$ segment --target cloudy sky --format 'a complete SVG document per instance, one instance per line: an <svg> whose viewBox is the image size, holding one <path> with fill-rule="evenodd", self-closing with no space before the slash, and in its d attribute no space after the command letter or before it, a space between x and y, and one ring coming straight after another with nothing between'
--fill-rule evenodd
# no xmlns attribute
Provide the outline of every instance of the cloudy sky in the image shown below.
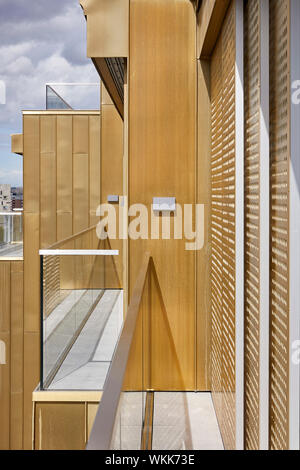
<svg viewBox="0 0 300 470"><path fill-rule="evenodd" d="M86 22L78 0L0 0L0 84L4 81L6 88L6 105L0 104L0 183L9 183L13 185L22 185L22 157L11 154L10 149L10 134L22 132L21 109L45 109L45 82L98 82L98 76L90 59L86 59Z"/></svg>

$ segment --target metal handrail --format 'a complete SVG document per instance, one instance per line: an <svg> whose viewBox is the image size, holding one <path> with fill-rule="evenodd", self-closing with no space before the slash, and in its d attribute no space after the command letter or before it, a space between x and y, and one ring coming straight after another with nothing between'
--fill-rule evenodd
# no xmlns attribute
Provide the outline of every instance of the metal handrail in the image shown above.
<svg viewBox="0 0 300 470"><path fill-rule="evenodd" d="M119 250L114 250L86 249L41 249L43 250L39 250L39 254L45 256L115 256L119 255Z"/></svg>
<svg viewBox="0 0 300 470"><path fill-rule="evenodd" d="M150 253L146 252L144 257L137 280L135 285L123 328L105 384L103 393L86 449L87 450L108 450L112 439L113 433L125 375L131 346L134 336L137 321L149 267L151 258Z"/></svg>
<svg viewBox="0 0 300 470"><path fill-rule="evenodd" d="M94 229L96 229L97 225L96 223L95 225L94 225L72 235L64 239L57 242L56 242L47 248L47 249L51 250L56 249L69 242L72 241Z"/></svg>
<svg viewBox="0 0 300 470"><path fill-rule="evenodd" d="M1 211L0 214L0 216L19 216L23 215L23 212L21 211Z"/></svg>

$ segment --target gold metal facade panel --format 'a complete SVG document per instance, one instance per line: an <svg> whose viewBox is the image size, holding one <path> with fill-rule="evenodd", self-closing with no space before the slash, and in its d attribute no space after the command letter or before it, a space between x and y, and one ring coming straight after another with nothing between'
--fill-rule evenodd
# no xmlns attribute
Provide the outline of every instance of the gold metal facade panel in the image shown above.
<svg viewBox="0 0 300 470"><path fill-rule="evenodd" d="M211 275L210 268L211 246L210 234L211 220L211 167L210 163L211 157L211 127L210 80L210 66L209 61L200 60L198 63L198 146L197 169L197 204L204 204L205 211L204 214L204 245L203 249L197 252L197 260L196 275L197 283L196 287L197 305L197 386L197 390L211 390Z"/></svg>
<svg viewBox="0 0 300 470"><path fill-rule="evenodd" d="M4 333L10 331L10 294L9 296L10 290L10 262L0 261L0 286L1 290L0 303L0 331Z"/></svg>
<svg viewBox="0 0 300 470"><path fill-rule="evenodd" d="M71 403L37 403L35 406L35 426L34 449L37 450L83 450L86 442L86 426L85 403Z"/></svg>
<svg viewBox="0 0 300 470"><path fill-rule="evenodd" d="M200 11L197 18L197 57L200 57L205 39L209 26L214 8L216 4L216 0L203 0Z"/></svg>
<svg viewBox="0 0 300 470"><path fill-rule="evenodd" d="M40 116L40 186L41 190L40 197L40 232L41 248L45 248L54 243L55 243L57 234L56 231L56 221L57 201L56 203L57 173L56 144L57 143L56 128L56 116Z"/></svg>
<svg viewBox="0 0 300 470"><path fill-rule="evenodd" d="M144 1L134 0L130 2L130 45L129 104L129 204L140 203L146 205L150 214L153 195L174 196L179 204L194 204L196 200L195 174L196 170L196 69L195 53L196 38L195 17L193 6L189 0ZM150 240L129 240L130 263L129 268L129 283L132 290L138 274L143 253L150 251L156 267L171 330L181 369L184 374L184 387L193 391L196 387L195 369L196 341L195 320L196 316L195 287L195 252L185 250L185 240ZM178 382L171 387L178 390L182 384ZM161 384L166 385L165 377L161 376Z"/></svg>
<svg viewBox="0 0 300 470"><path fill-rule="evenodd" d="M24 153L24 333L24 448L31 449L32 409L32 393L39 381L39 356L40 348L39 341L40 319L40 263L38 250L67 237L80 230L88 228L90 223L90 204L95 204L95 194L100 192L100 169L98 177L98 189L96 176L92 178L91 171L100 168L100 152L99 147L100 135L99 112L54 112L25 112L23 118ZM49 290L54 294L58 287L51 285ZM50 295L50 304L56 296Z"/></svg>
<svg viewBox="0 0 300 470"><path fill-rule="evenodd" d="M245 4L244 29L245 36L244 40L245 80L245 448L249 450L259 450L259 336L260 314L259 308L260 286L260 271L259 267L260 259L260 228L259 224L260 210L260 79L260 4L259 0L248 0Z"/></svg>
<svg viewBox="0 0 300 470"><path fill-rule="evenodd" d="M23 134L14 134L12 135L11 136L11 152L14 153L21 155L23 155Z"/></svg>
<svg viewBox="0 0 300 470"><path fill-rule="evenodd" d="M89 151L89 116L79 115L77 116L73 116L73 155L80 154L87 155Z"/></svg>
<svg viewBox="0 0 300 470"><path fill-rule="evenodd" d="M106 204L108 195L116 195L121 196L124 194L123 187L123 122L114 105L110 101L110 104L104 104L103 101L109 103L108 95L103 84L101 90L102 102L101 111L101 203ZM101 248L106 249L114 249L119 250L119 255L114 259L116 272L121 284L123 284L122 280L123 274L123 240L119 239L119 208L117 203L114 206L116 215L117 239L106 242L101 244ZM107 278L108 283L114 285L114 279ZM113 270L107 270L109 274Z"/></svg>
<svg viewBox="0 0 300 470"><path fill-rule="evenodd" d="M102 105L101 126L101 133L102 137L101 146L101 174L101 203L107 203L107 196L110 194L122 195L123 193L123 122L116 110L115 106L111 104L112 105Z"/></svg>
<svg viewBox="0 0 300 470"><path fill-rule="evenodd" d="M72 116L59 116L57 118L57 197L57 240L63 239L73 234L72 228L73 194L73 163L72 144L73 120Z"/></svg>
<svg viewBox="0 0 300 470"><path fill-rule="evenodd" d="M103 105L112 105L113 103L113 102L108 92L102 82L101 87L101 111Z"/></svg>
<svg viewBox="0 0 300 470"><path fill-rule="evenodd" d="M25 232L27 214L39 214L40 222L37 232L39 239L39 248L49 246L57 241L89 227L95 222L95 213L100 200L100 116L92 112L90 116L84 111L81 116L78 112L68 114L60 113L56 115L40 112L40 114L24 114L24 140L25 152L28 156L24 165L24 194ZM34 192L30 191L30 186L34 188Z"/></svg>
<svg viewBox="0 0 300 470"><path fill-rule="evenodd" d="M28 332L39 332L40 326L40 261L38 251L40 247L40 222L39 213L30 213L25 210L24 213L24 265L24 330ZM24 198L25 206L26 208L26 201Z"/></svg>
<svg viewBox="0 0 300 470"><path fill-rule="evenodd" d="M0 420L1 424L0 437L0 450L10 449L9 429L10 431L10 378L11 366L10 343L11 332L10 319L10 303L11 299L10 294L11 289L10 274L10 262L6 262L0 261L0 329L1 353L1 361L6 363L0 363Z"/></svg>
<svg viewBox="0 0 300 470"><path fill-rule="evenodd" d="M88 154L84 154L74 153L73 156L73 233L79 232L83 230L89 226L89 167L88 169L89 161Z"/></svg>
<svg viewBox="0 0 300 470"><path fill-rule="evenodd" d="M10 317L11 325L11 391L14 393L19 393L23 391L23 333L24 327L23 306L23 262L11 262L11 313ZM21 271L14 271L14 264L19 264L22 269Z"/></svg>
<svg viewBox="0 0 300 470"><path fill-rule="evenodd" d="M73 233L79 232L89 226L89 121L88 116L74 116L73 121Z"/></svg>
<svg viewBox="0 0 300 470"><path fill-rule="evenodd" d="M203 0L199 11L197 15L197 58L207 59L212 53L220 31L227 10L231 0Z"/></svg>
<svg viewBox="0 0 300 470"><path fill-rule="evenodd" d="M113 57L128 57L129 41L129 0L99 0L79 0L87 19L87 55L92 58Z"/></svg>
<svg viewBox="0 0 300 470"><path fill-rule="evenodd" d="M0 261L0 296L1 300L0 307L0 340L5 344L5 357L1 356L1 360L5 361L0 367L0 420L1 424L0 435L0 449L4 450L13 449L21 449L23 436L23 261L12 261L10 262Z"/></svg>
<svg viewBox="0 0 300 470"><path fill-rule="evenodd" d="M0 450L6 450L10 448L10 440L9 436L10 426L10 332L4 332L0 331L0 341L5 344L5 348L6 364L1 364L0 367L0 420L1 424L0 437Z"/></svg>
<svg viewBox="0 0 300 470"><path fill-rule="evenodd" d="M235 3L233 2L226 16L211 62L211 95L212 141L211 167L212 175L212 223L211 227L212 259L211 271L212 279L212 385L213 397L220 427L226 449L235 448L235 40Z"/></svg>
<svg viewBox="0 0 300 470"><path fill-rule="evenodd" d="M23 116L24 154L23 170L24 176L24 188L23 192L24 202L24 212L39 213L40 172L40 127L40 120L38 115L27 115Z"/></svg>
<svg viewBox="0 0 300 470"><path fill-rule="evenodd" d="M23 448L29 451L32 447L32 392L37 386L40 380L40 337L39 332L25 332L24 333L24 407L23 440ZM26 317L25 302L24 304L24 314ZM24 275L25 277L25 270Z"/></svg>
<svg viewBox="0 0 300 470"><path fill-rule="evenodd" d="M24 302L23 293L23 261L11 262L11 389L10 412L10 449L19 450L23 448L23 402L24 380L23 374L24 344L24 310L23 306Z"/></svg>
<svg viewBox="0 0 300 470"><path fill-rule="evenodd" d="M33 448L40 450L80 450L84 449L91 431L101 398L103 392L87 391L40 391L38 390L33 393L34 430L33 435Z"/></svg>
<svg viewBox="0 0 300 470"><path fill-rule="evenodd" d="M100 151L100 116L90 116L89 119L89 181L90 188L89 193L89 225L91 226L97 223L99 219L96 215L97 208L100 203L100 194L101 190L100 185L101 176Z"/></svg>
<svg viewBox="0 0 300 470"><path fill-rule="evenodd" d="M290 148L289 112L290 98L289 73L289 0L270 0L270 142L270 166L271 206L270 267L271 271L270 288L270 443L270 449L287 449L289 444L289 423L288 419L289 411L289 334L289 170Z"/></svg>
<svg viewBox="0 0 300 470"><path fill-rule="evenodd" d="M11 392L10 407L10 450L23 450L23 391L21 392Z"/></svg>
<svg viewBox="0 0 300 470"><path fill-rule="evenodd" d="M97 411L99 407L99 403L88 403L87 406L87 436L88 438L92 429Z"/></svg>

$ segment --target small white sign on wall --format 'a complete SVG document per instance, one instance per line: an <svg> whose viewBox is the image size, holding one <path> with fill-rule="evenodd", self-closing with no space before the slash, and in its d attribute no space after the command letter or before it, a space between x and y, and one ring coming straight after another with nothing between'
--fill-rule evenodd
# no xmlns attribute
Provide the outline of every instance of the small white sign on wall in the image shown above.
<svg viewBox="0 0 300 470"><path fill-rule="evenodd" d="M164 212L162 211L169 212L175 212L176 210L176 198L174 197L153 197L153 203L152 205L153 211L158 212Z"/></svg>
<svg viewBox="0 0 300 470"><path fill-rule="evenodd" d="M6 363L6 346L4 342L5 341L0 340L0 363L1 365L5 365Z"/></svg>

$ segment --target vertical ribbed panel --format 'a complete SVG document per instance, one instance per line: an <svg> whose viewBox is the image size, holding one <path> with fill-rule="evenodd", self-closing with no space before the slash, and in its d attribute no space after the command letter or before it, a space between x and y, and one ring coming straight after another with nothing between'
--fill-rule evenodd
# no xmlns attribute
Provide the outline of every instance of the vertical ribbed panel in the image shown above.
<svg viewBox="0 0 300 470"><path fill-rule="evenodd" d="M214 398L215 406L218 411L219 422L221 422L222 396L222 298L223 284L222 267L223 263L222 258L222 228L223 218L222 203L223 193L222 189L223 185L222 154L222 61L222 42L220 39L216 46L211 63L211 131L212 135L211 154L212 196L211 219L211 244L212 248L211 267L211 283L212 295L211 299L212 311L212 387L214 394Z"/></svg>
<svg viewBox="0 0 300 470"><path fill-rule="evenodd" d="M212 385L213 397L225 447L229 449L235 448L235 3L233 2L226 16L221 34L212 57L211 68L212 133L212 372Z"/></svg>
<svg viewBox="0 0 300 470"><path fill-rule="evenodd" d="M270 449L287 449L289 441L289 424L288 420L289 408L289 267L289 155L290 148L289 136L289 0L270 0L270 156L271 160L270 169L271 224L270 255L271 280L270 293L270 320L271 324L270 341Z"/></svg>
<svg viewBox="0 0 300 470"><path fill-rule="evenodd" d="M223 388L224 412L223 423L225 435L224 439L226 448L235 448L235 8L231 7L223 28L223 45L222 58L223 68L222 72L223 78L223 223L222 237L223 253L223 355Z"/></svg>
<svg viewBox="0 0 300 470"><path fill-rule="evenodd" d="M259 345L260 313L259 309L260 287L260 226L259 222L260 214L260 202L259 198L260 190L260 66L260 0L247 0L245 3L244 28L245 98L245 435L245 448L251 450L259 449L259 364L260 360Z"/></svg>

